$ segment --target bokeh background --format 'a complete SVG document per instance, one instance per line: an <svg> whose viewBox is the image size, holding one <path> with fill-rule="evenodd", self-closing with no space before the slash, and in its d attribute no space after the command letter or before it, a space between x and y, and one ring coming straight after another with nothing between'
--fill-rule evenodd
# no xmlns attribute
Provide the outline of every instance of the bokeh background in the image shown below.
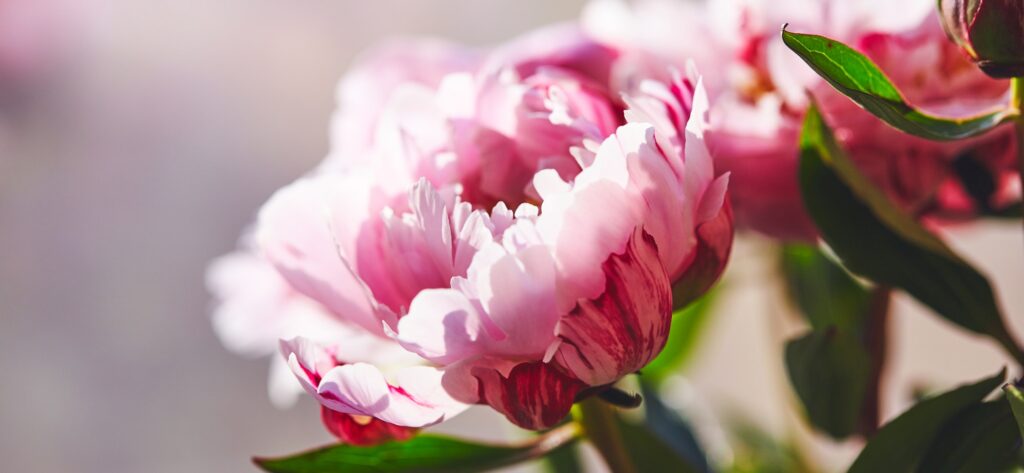
<svg viewBox="0 0 1024 473"><path fill-rule="evenodd" d="M51 472L251 472L250 455L287 453L327 442L312 401L283 412L272 407L265 392L267 360L247 360L225 352L211 331L203 275L208 260L233 248L239 233L270 193L310 169L327 151L327 128L336 82L358 51L387 36L430 34L478 45L494 43L543 24L576 17L583 0L433 0L429 1L365 0L0 0L0 454L4 471ZM782 340L800 330L780 294L769 246L754 237L740 240L717 307L694 362L670 388L671 400L696 418L716 457L730 455L716 422L742 416L773 434L793 438L828 469L842 469L858 446L832 444L801 428L782 367ZM899 297L893 319L893 347L885 394L887 416L907 407L912 389L942 388L993 373L1007 362L993 346L949 327L905 297ZM950 231L952 242L993 278L1015 333L1024 336L1024 239L1017 223L987 223ZM497 439L517 433L491 413L474 412L444 428L462 435Z"/></svg>

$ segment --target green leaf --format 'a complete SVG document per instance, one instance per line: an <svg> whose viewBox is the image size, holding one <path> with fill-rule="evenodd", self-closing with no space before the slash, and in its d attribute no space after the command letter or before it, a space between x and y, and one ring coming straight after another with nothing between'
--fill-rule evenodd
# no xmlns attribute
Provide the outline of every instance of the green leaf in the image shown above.
<svg viewBox="0 0 1024 473"><path fill-rule="evenodd" d="M869 309L872 297L870 291L846 272L842 267L815 247L801 244L790 244L782 247L781 264L788 295L814 329L823 330L832 326L859 334L865 315Z"/></svg>
<svg viewBox="0 0 1024 473"><path fill-rule="evenodd" d="M390 442L368 447L361 447L349 445L333 445L283 458L258 458L253 461L266 471L273 473L359 473L416 472L420 473L475 472L485 471L541 457L572 443L578 437L576 425L571 424L534 438L529 443L513 446L485 445L447 437L425 434L404 442Z"/></svg>
<svg viewBox="0 0 1024 473"><path fill-rule="evenodd" d="M734 438L733 448L734 452L733 463L722 471L729 473L814 473L818 470L811 464L800 449L797 443L784 439L780 440L765 432L750 422L739 419L728 421L727 429Z"/></svg>
<svg viewBox="0 0 1024 473"><path fill-rule="evenodd" d="M985 163L985 156L979 154L983 151L975 149L959 156L951 163L951 167L956 176L958 182L962 185L965 192L970 198L979 216L998 218L1020 219L1022 215L1020 202L1010 203L1000 207L994 207L993 202L998 186L996 179Z"/></svg>
<svg viewBox="0 0 1024 473"><path fill-rule="evenodd" d="M980 403L970 407L947 423L929 448L917 471L933 473L1000 473L1008 471L1017 463L1021 437L1008 404L1001 399L990 402Z"/></svg>
<svg viewBox="0 0 1024 473"><path fill-rule="evenodd" d="M856 337L847 332L833 328L828 330L812 331L801 337L787 343L785 350L786 367L791 383L804 406L811 423L836 439L842 439L856 432L870 373L870 358L864 347Z"/></svg>
<svg viewBox="0 0 1024 473"><path fill-rule="evenodd" d="M637 472L658 472L699 473L686 460L675 452L672 448L659 438L644 425L627 421L619 417L618 421L621 434Z"/></svg>
<svg viewBox="0 0 1024 473"><path fill-rule="evenodd" d="M681 457L696 473L708 473L712 471L709 459L689 422L678 413L667 406L654 388L647 383L641 382L641 390L645 399L644 406L644 422L648 429Z"/></svg>
<svg viewBox="0 0 1024 473"><path fill-rule="evenodd" d="M1022 438L1024 438L1024 395L1018 386L1011 384L1004 386L1007 400L1017 423Z"/></svg>
<svg viewBox="0 0 1024 473"><path fill-rule="evenodd" d="M787 343L785 351L786 370L793 388L803 405L810 424L837 439L843 439L857 431L871 370L870 355L862 341L866 315L871 308L872 293L851 276L839 265L815 247L806 245L785 245L782 250L782 268L790 297L811 325L813 330Z"/></svg>
<svg viewBox="0 0 1024 473"><path fill-rule="evenodd" d="M674 312L668 339L665 346L658 356L642 369L642 377L644 381L657 386L670 375L679 371L692 357L698 344L701 339L700 335L706 326L711 314L717 289L714 289L686 307Z"/></svg>
<svg viewBox="0 0 1024 473"><path fill-rule="evenodd" d="M1002 383L1005 378L1005 369L996 375L973 384L962 386L932 398L921 401L882 428L868 443L850 468L849 473L869 473L882 471L896 473L913 471L921 462L929 448L949 421L972 406L977 404Z"/></svg>
<svg viewBox="0 0 1024 473"><path fill-rule="evenodd" d="M859 105L892 126L907 133L933 140L958 140L982 134L1005 122L1013 120L1019 113L1008 108L973 117L963 118L941 118L924 113L911 106L887 77L869 58L840 42L822 36L792 33L783 29L782 36L784 43L830 84Z"/></svg>
<svg viewBox="0 0 1024 473"><path fill-rule="evenodd" d="M551 473L577 473L583 470L580 462L579 451L575 444L557 450L544 457L544 466L545 470Z"/></svg>
<svg viewBox="0 0 1024 473"><path fill-rule="evenodd" d="M987 279L913 219L899 210L867 180L840 149L816 107L812 105L807 113L801 138L800 184L805 206L826 241L850 271L884 285L901 288L948 320L970 331L992 337L1020 361L1024 361L1024 355L1008 332Z"/></svg>

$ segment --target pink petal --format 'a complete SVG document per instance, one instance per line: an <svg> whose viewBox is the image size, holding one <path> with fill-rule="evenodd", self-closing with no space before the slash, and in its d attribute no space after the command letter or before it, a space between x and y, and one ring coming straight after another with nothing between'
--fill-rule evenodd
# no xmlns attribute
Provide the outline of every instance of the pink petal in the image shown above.
<svg viewBox="0 0 1024 473"><path fill-rule="evenodd" d="M594 261L604 261L611 253L620 251L642 217L642 201L628 190L629 173L624 150L628 149L628 142L637 140L634 135L644 136L646 126L626 125L601 145L593 164L578 175L571 188L544 183L538 188L544 201L537 223L537 229L544 241L553 246L558 272L558 310L563 313L569 311L579 298L594 298L602 292L605 278L594 269Z"/></svg>
<svg viewBox="0 0 1024 473"><path fill-rule="evenodd" d="M661 265L653 238L637 228L624 252L612 255L601 267L607 280L604 292L596 299L580 301L573 311L562 318L557 330L562 343L555 355L555 363L590 386L609 384L643 367L661 351L666 341L671 320L672 298L668 277Z"/></svg>
<svg viewBox="0 0 1024 473"><path fill-rule="evenodd" d="M337 363L329 353L318 345L307 339L299 337L292 339L280 341L280 350L282 355L287 361L288 366L305 390L316 397L318 387L322 379L323 375L335 367Z"/></svg>
<svg viewBox="0 0 1024 473"><path fill-rule="evenodd" d="M321 303L335 314L378 334L383 334L374 306L363 285L340 257L328 224L327 190L339 181L323 176L300 180L278 191L260 211L257 238L263 253L295 290Z"/></svg>
<svg viewBox="0 0 1024 473"><path fill-rule="evenodd" d="M673 287L674 305L679 306L688 304L707 292L718 279L724 270L731 251L733 238L733 223L731 205L727 202L721 208L718 216L701 224L697 229L697 245L693 258L683 274L682 278L674 282Z"/></svg>
<svg viewBox="0 0 1024 473"><path fill-rule="evenodd" d="M336 367L325 375L318 389L319 399L324 406L339 412L373 417L396 425L410 427L423 427L435 424L463 410L465 406L451 399L441 388L442 372L428 367L410 367L400 370L396 375L396 385L390 385L379 369L369 364L358 363Z"/></svg>
<svg viewBox="0 0 1024 473"><path fill-rule="evenodd" d="M322 420L328 431L343 443L360 446L368 446L390 441L403 441L412 438L416 433L418 429L394 425L371 417L356 416L331 410L326 407L321 407Z"/></svg>
<svg viewBox="0 0 1024 473"><path fill-rule="evenodd" d="M531 222L524 219L505 232L506 247L493 243L483 249L470 269L469 277L486 317L490 336L480 341L488 354L497 355L539 358L555 338L555 327L560 315L556 307L556 279L555 264L550 247L539 242ZM507 248L518 244L525 246L511 251Z"/></svg>
<svg viewBox="0 0 1024 473"><path fill-rule="evenodd" d="M212 319L215 333L229 350L251 356L262 356L276 352L280 329L287 316L289 303L295 296L287 283L268 262L247 251L240 251L219 258L212 263L207 271L207 285L218 301Z"/></svg>
<svg viewBox="0 0 1024 473"><path fill-rule="evenodd" d="M556 425L568 414L578 392L586 386L582 382L564 374L549 364L538 362L517 364L506 377L497 369L481 367L475 369L473 373L479 383L479 393L480 401L489 405L506 416L508 420L525 429L539 430Z"/></svg>
<svg viewBox="0 0 1024 473"><path fill-rule="evenodd" d="M485 322L479 308L462 292L452 289L434 289L421 291L412 302L409 313L398 322L397 331L397 340L406 349L436 363L449 364L478 354L482 348L477 342L484 334Z"/></svg>

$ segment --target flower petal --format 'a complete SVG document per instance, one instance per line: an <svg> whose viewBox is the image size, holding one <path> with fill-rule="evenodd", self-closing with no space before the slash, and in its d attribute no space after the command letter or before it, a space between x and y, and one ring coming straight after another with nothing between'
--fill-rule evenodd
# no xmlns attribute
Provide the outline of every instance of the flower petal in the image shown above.
<svg viewBox="0 0 1024 473"><path fill-rule="evenodd" d="M403 347L435 363L448 364L477 355L481 347L476 342L484 335L485 322L479 308L463 293L454 289L434 289L421 291L411 303L409 313L398 322L396 339Z"/></svg>
<svg viewBox="0 0 1024 473"><path fill-rule="evenodd" d="M578 392L585 387L583 383L562 373L552 365L540 362L518 364L505 377L497 369L481 367L474 369L473 373L479 384L479 399L506 416L508 420L525 429L539 430L550 427L558 423L568 414Z"/></svg>
<svg viewBox="0 0 1024 473"><path fill-rule="evenodd" d="M365 446L373 445L388 441L404 441L414 436L418 429L394 425L371 417L359 416L338 412L322 406L321 411L322 421L330 433L346 444Z"/></svg>
<svg viewBox="0 0 1024 473"><path fill-rule="evenodd" d="M698 226L697 231L697 246L694 253L694 257L685 271L682 278L673 283L673 303L675 307L682 307L695 300L705 293L718 279L724 270L731 251L733 239L733 219L731 205L726 201L716 217Z"/></svg>
<svg viewBox="0 0 1024 473"><path fill-rule="evenodd" d="M396 376L398 385L390 385L378 368L368 364L358 363L336 367L325 375L318 389L319 398L323 405L339 412L373 417L396 425L410 427L423 427L435 424L461 411L465 407L445 395L441 386L442 372L428 367L412 367L401 370Z"/></svg>
<svg viewBox="0 0 1024 473"><path fill-rule="evenodd" d="M328 176L321 176L300 180L278 191L261 209L257 230L257 241L263 253L295 290L321 303L334 314L358 324L371 332L383 335L380 322L376 315L376 307L362 283L340 257L329 226L327 200L329 189L339 182Z"/></svg>
<svg viewBox="0 0 1024 473"><path fill-rule="evenodd" d="M597 299L580 301L572 312L564 316L558 326L558 334L562 341L555 354L556 363L574 376L593 387L614 382L624 375L637 371L644 366L660 352L666 341L671 320L672 298L668 277L658 258L657 248L652 237L637 228L623 253L611 255L602 266L606 280L605 291Z"/></svg>

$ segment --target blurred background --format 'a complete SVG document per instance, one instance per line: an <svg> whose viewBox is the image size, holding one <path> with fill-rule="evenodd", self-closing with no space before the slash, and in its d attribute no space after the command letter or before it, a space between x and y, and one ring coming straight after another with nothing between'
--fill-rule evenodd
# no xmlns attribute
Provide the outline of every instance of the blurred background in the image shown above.
<svg viewBox="0 0 1024 473"><path fill-rule="evenodd" d="M387 36L430 34L479 45L497 42L543 24L577 17L583 0L435 0L431 1L283 0L0 0L0 374L0 454L6 471L57 472L252 472L249 456L284 454L330 441L308 399L287 412L272 408L265 391L268 361L242 359L223 350L210 328L203 270L210 259L233 249L239 234L271 192L305 172L325 155L335 83L358 51ZM784 304L766 243L745 237L739 243L718 304L694 362L669 390L677 403L697 419L717 456L731 454L714 425L722 419L743 418L775 435L790 437L830 471L844 467L858 445L831 443L801 428L782 366L782 341L801 329ZM949 327L906 298L898 298L893 321L893 356L886 384L886 414L891 417L907 406L913 389L943 388L994 373L1006 362L994 346ZM1015 333L1024 336L1024 244L1018 223L987 223L950 231L951 242L993 278ZM495 415L481 411L460 418L443 429L466 436L499 439L516 433Z"/></svg>

